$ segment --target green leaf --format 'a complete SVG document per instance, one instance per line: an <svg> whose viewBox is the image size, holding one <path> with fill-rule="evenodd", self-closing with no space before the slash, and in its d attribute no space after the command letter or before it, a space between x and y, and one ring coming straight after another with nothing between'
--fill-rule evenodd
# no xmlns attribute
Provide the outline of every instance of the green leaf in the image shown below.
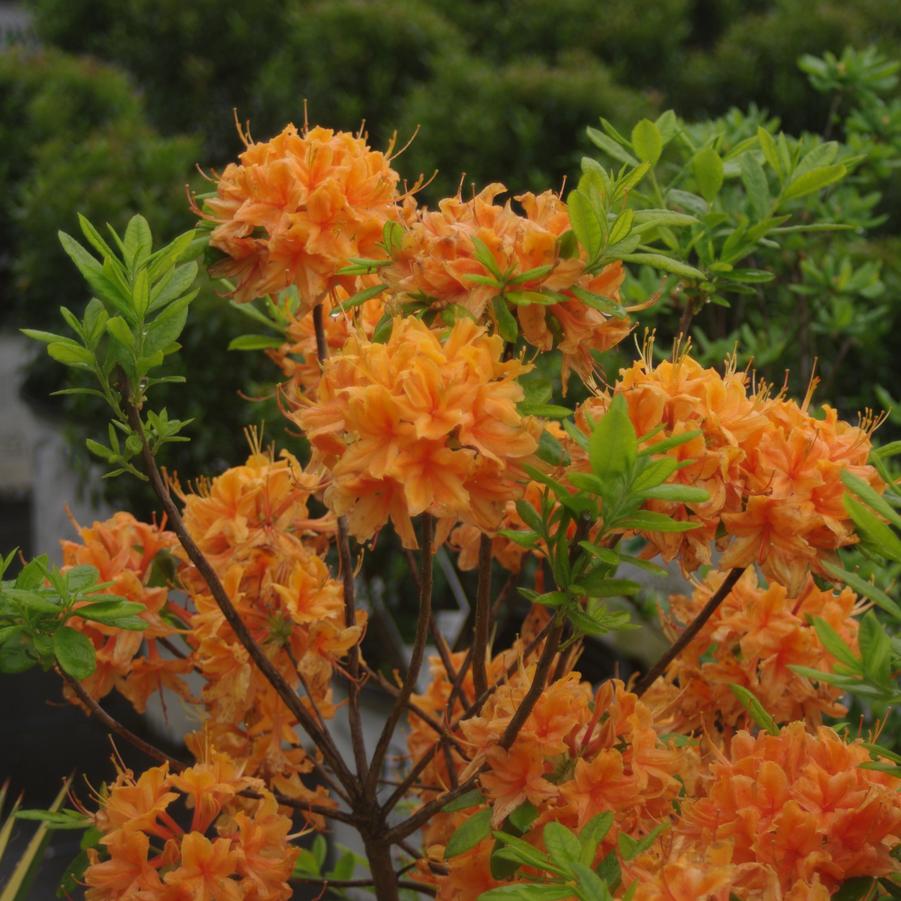
<svg viewBox="0 0 901 901"><path fill-rule="evenodd" d="M540 812L536 806L527 801L525 801L516 808L508 817L508 822L522 834L528 831L534 821L538 816Z"/></svg>
<svg viewBox="0 0 901 901"><path fill-rule="evenodd" d="M878 493L865 481L844 468L840 476L844 485L877 512L896 526L901 528L901 517L882 496Z"/></svg>
<svg viewBox="0 0 901 901"><path fill-rule="evenodd" d="M776 143L772 135L762 127L758 127L757 132L757 137L765 159L780 178L783 176L781 163Z"/></svg>
<svg viewBox="0 0 901 901"><path fill-rule="evenodd" d="M472 789L442 807L442 812L449 813L467 809L478 805L484 803L484 797L480 789Z"/></svg>
<svg viewBox="0 0 901 901"><path fill-rule="evenodd" d="M609 577L602 572L596 572L587 576L580 578L578 587L583 590L584 594L591 597L602 598L629 596L636 594L642 587L637 583L630 580Z"/></svg>
<svg viewBox="0 0 901 901"><path fill-rule="evenodd" d="M700 527L697 523L677 521L663 514L651 511L640 510L622 519L616 521L616 528L621 529L648 532L680 532L687 531Z"/></svg>
<svg viewBox="0 0 901 901"><path fill-rule="evenodd" d="M639 451L640 456L662 453L693 440L703 434L701 430L691 430L670 437L646 446Z"/></svg>
<svg viewBox="0 0 901 901"><path fill-rule="evenodd" d="M43 858L49 836L49 827L43 822L30 840L12 873L8 875L6 883L0 896L0 901L25 901L31 896L30 891L31 884ZM67 794L72 781L71 777L66 780L51 806L50 811L56 811L61 805Z"/></svg>
<svg viewBox="0 0 901 901"><path fill-rule="evenodd" d="M489 808L476 813L463 822L455 831L449 840L445 850L445 859L450 859L473 848L490 834L490 822L492 812Z"/></svg>
<svg viewBox="0 0 901 901"><path fill-rule="evenodd" d="M606 884L598 874L580 861L577 861L571 866L579 887L583 893L579 898L591 899L591 901L611 901L612 897Z"/></svg>
<svg viewBox="0 0 901 901"><path fill-rule="evenodd" d="M795 199L820 190L838 181L846 175L848 169L842 164L835 164L827 166L821 166L805 172L791 180L781 195L783 200Z"/></svg>
<svg viewBox="0 0 901 901"><path fill-rule="evenodd" d="M752 210L757 219L763 219L767 216L770 206L770 200L769 187L765 171L753 153L746 153L741 157L740 166L740 173L742 182L747 193Z"/></svg>
<svg viewBox="0 0 901 901"><path fill-rule="evenodd" d="M702 195L709 204L715 200L721 189L724 177L724 169L722 160L713 147L708 146L697 152L692 161L692 169Z"/></svg>
<svg viewBox="0 0 901 901"><path fill-rule="evenodd" d="M362 290L356 293L346 300L340 303L330 315L334 318L341 314L340 313L362 305L367 301L381 294L387 287L385 283L381 283Z"/></svg>
<svg viewBox="0 0 901 901"><path fill-rule="evenodd" d="M819 617L813 617L813 624L819 640L830 654L839 661L855 671L860 671L861 663L854 655L852 650L831 626L823 619Z"/></svg>
<svg viewBox="0 0 901 901"><path fill-rule="evenodd" d="M511 859L540 870L545 870L560 875L565 875L565 871L558 866L531 844L517 837L504 832L496 831L493 836L506 846L497 853L507 859Z"/></svg>
<svg viewBox="0 0 901 901"><path fill-rule="evenodd" d="M768 713L759 700L751 691L740 685L733 683L729 683L730 689L757 725L771 735L779 735L779 729L773 717Z"/></svg>
<svg viewBox="0 0 901 901"><path fill-rule="evenodd" d="M74 342L66 340L50 343L47 347L47 351L51 358L67 366L86 369L93 368L95 358L92 352Z"/></svg>
<svg viewBox="0 0 901 901"><path fill-rule="evenodd" d="M859 876L845 880L838 889L832 896L832 901L861 901L871 896L873 889L877 884L875 878L864 876Z"/></svg>
<svg viewBox="0 0 901 901"><path fill-rule="evenodd" d="M150 227L146 219L138 213L132 217L127 225L124 237L124 242L127 259L133 269L145 261L152 251L152 237Z"/></svg>
<svg viewBox="0 0 901 901"><path fill-rule="evenodd" d="M483 240L474 235L471 238L474 248L474 253L476 258L483 266L488 271L498 279L503 279L503 275L500 270L493 254Z"/></svg>
<svg viewBox="0 0 901 901"><path fill-rule="evenodd" d="M284 339L279 337L254 334L246 334L237 337L231 340L228 346L227 350L252 351L267 349L276 349L282 346Z"/></svg>
<svg viewBox="0 0 901 901"><path fill-rule="evenodd" d="M569 455L563 446L555 437L545 430L541 434L536 454L541 460L553 466L566 466L570 464L571 460Z"/></svg>
<svg viewBox="0 0 901 901"><path fill-rule="evenodd" d="M48 332L34 329L22 328L20 332L30 338L46 344L57 342L61 342L65 343L71 340L63 336Z"/></svg>
<svg viewBox="0 0 901 901"><path fill-rule="evenodd" d="M519 405L519 412L524 415L537 416L546 418L559 419L565 418L570 416L574 413L571 409L561 405L542 403L533 403L525 402Z"/></svg>
<svg viewBox="0 0 901 901"><path fill-rule="evenodd" d="M589 865L593 862L598 846L608 833L614 822L614 815L612 810L594 815L585 825L579 834L579 841L581 848L580 859L583 864Z"/></svg>
<svg viewBox="0 0 901 901"><path fill-rule="evenodd" d="M639 160L621 145L604 133L592 127L587 127L586 133L590 141L597 147L618 161L625 164L633 167L638 166Z"/></svg>
<svg viewBox="0 0 901 901"><path fill-rule="evenodd" d="M864 673L869 680L877 684L886 683L890 676L892 651L890 639L884 628L870 610L861 620L858 636L858 645L860 650Z"/></svg>
<svg viewBox="0 0 901 901"><path fill-rule="evenodd" d="M135 346L135 340L134 335L125 320L120 316L116 316L107 320L106 325L106 329L110 336L120 345L132 351Z"/></svg>
<svg viewBox="0 0 901 901"><path fill-rule="evenodd" d="M501 529L498 534L509 539L519 546L529 549L533 548L539 542L539 535L532 531L525 531L506 529Z"/></svg>
<svg viewBox="0 0 901 901"><path fill-rule="evenodd" d="M561 885L526 883L514 883L491 889L478 895L480 901L566 901L573 897L573 888ZM499 854L508 849L502 849Z"/></svg>
<svg viewBox="0 0 901 901"><path fill-rule="evenodd" d="M191 288L197 278L198 266L194 260L178 266L172 269L154 285L150 293L148 312L154 312L185 293Z"/></svg>
<svg viewBox="0 0 901 901"><path fill-rule="evenodd" d="M822 565L831 575L847 585L857 593L871 600L901 622L901 607L883 591L857 574L848 571L827 561L823 561Z"/></svg>
<svg viewBox="0 0 901 901"><path fill-rule="evenodd" d="M685 263L658 253L643 252L622 255L623 261L646 265L690 279L702 280L706 278L702 271Z"/></svg>
<svg viewBox="0 0 901 901"><path fill-rule="evenodd" d="M567 205L573 230L580 244L584 249L589 260L593 260L599 253L602 248L604 240L602 224L590 199L579 189L571 191L567 199Z"/></svg>
<svg viewBox="0 0 901 901"><path fill-rule="evenodd" d="M594 425L589 440L589 458L593 472L604 481L618 477L625 477L637 458L637 436L628 414L628 409L623 395L615 395L605 415Z"/></svg>
<svg viewBox="0 0 901 901"><path fill-rule="evenodd" d="M53 647L56 658L64 672L76 679L81 680L88 678L94 671L96 667L96 657L93 644L84 634L66 626L62 626L53 635Z"/></svg>
<svg viewBox="0 0 901 901"><path fill-rule="evenodd" d="M640 492L641 496L645 498L684 503L703 503L710 499L709 493L705 489L674 483L668 483L646 489Z"/></svg>
<svg viewBox="0 0 901 901"><path fill-rule="evenodd" d="M654 166L660 157L663 147L662 135L656 124L647 119L642 119L632 128L631 140L634 151L640 160Z"/></svg>
<svg viewBox="0 0 901 901"><path fill-rule="evenodd" d="M872 511L847 494L843 498L843 504L863 537L867 538L873 544L880 554L896 562L901 562L901 539L884 523L875 517Z"/></svg>
<svg viewBox="0 0 901 901"><path fill-rule="evenodd" d="M498 332L506 342L513 343L517 340L519 333L518 324L516 319L510 311L508 306L504 298L498 295L493 298L492 303L492 307L497 324Z"/></svg>
<svg viewBox="0 0 901 901"><path fill-rule="evenodd" d="M618 847L623 858L628 861L633 859L651 847L659 835L670 828L670 823L662 822L643 838L640 840L636 840L622 831L618 836Z"/></svg>
<svg viewBox="0 0 901 901"><path fill-rule="evenodd" d="M147 356L159 351L164 351L181 335L186 323L190 300L186 298L172 303L161 312L147 327L147 334L144 340L143 353Z"/></svg>
<svg viewBox="0 0 901 901"><path fill-rule="evenodd" d="M545 825L542 834L545 847L554 862L564 868L568 868L570 864L579 860L581 853L581 846L577 837L568 828L557 822L551 821Z"/></svg>

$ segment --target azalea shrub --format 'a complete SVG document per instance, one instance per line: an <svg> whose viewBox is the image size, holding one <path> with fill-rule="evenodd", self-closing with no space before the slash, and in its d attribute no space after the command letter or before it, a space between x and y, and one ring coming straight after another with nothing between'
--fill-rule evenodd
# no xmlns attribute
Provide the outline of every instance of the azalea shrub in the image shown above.
<svg viewBox="0 0 901 901"><path fill-rule="evenodd" d="M798 397L729 356L714 366L698 360L686 336L663 354L638 322L675 297L682 316L768 280L746 257L834 221L797 215L796 198L829 190L854 163L761 127L729 147L669 114L639 121L627 138L609 124L591 137L618 165L587 158L572 189L510 195L501 183L422 204L422 179L401 176L399 152L372 150L365 136L292 123L267 141L240 130L245 150L191 200L198 227L161 246L141 215L121 233L80 219L81 236L59 239L93 296L80 316L63 307L67 333L25 329L74 374L71 389L104 401L110 425L87 444L108 475L146 480L158 500L158 516L143 523L126 512L79 529L57 568L39 556L0 586L0 666L11 673L37 665L59 672L64 697L159 763L140 774L118 762L116 780L43 819L55 828L85 828L84 857L69 873L90 899L287 898L306 885L322 895L369 887L378 898L675 899L898 897L901 836L901 755L879 738L898 692L900 606L891 595L891 568L901 562L899 499L891 468L898 444L873 445L882 417L866 411L853 423L816 398L816 377ZM200 265L255 327L231 344L266 358L282 379L273 399L296 440L281 448L250 431L248 457L220 473L180 479L163 465L172 446L190 440L191 422L157 402L159 386L184 380L170 370L196 297ZM409 657L394 671L371 663L362 643L379 610L364 577L368 558L386 550L418 593ZM682 571L688 587L655 605L668 644L639 674L593 683L582 670L640 620L634 599L668 567ZM182 755L173 757L120 725L103 706L114 691L142 710L154 695L177 696L195 712ZM742 175L755 218L712 211L727 171ZM437 615L448 593L469 587L472 615L459 638L444 633ZM662 196L656 168L671 141L691 151L685 179ZM384 695L386 714L373 735L364 730L363 709L373 691ZM356 832L359 851L328 854L335 823ZM528 605L511 641L496 628L518 597ZM846 717L852 695L864 715Z"/></svg>

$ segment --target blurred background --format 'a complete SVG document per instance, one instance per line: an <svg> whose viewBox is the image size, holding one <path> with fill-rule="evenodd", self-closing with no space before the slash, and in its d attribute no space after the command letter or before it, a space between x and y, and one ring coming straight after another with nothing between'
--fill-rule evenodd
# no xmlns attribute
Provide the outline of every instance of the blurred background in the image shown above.
<svg viewBox="0 0 901 901"><path fill-rule="evenodd" d="M396 164L408 180L438 172L420 200L431 203L465 185L502 181L514 192L557 188L577 175L582 154L598 155L585 133L603 117L628 134L634 122L672 109L695 128L753 135L759 125L841 142L844 154L863 155L852 174L830 198L831 213L854 228L787 242L766 263L777 275L728 308L710 304L692 323L696 352L706 364L717 364L737 345L741 365L752 359L763 375L780 386L790 369L792 389L803 391L818 359L822 395L850 418L866 407L895 409L881 434L887 440L900 432L898 347L901 227L901 110L895 73L901 35L901 0L436 0L29 0L0 4L0 548L51 553L70 532L64 506L84 523L118 506L147 514L153 504L134 482L93 480L83 438L104 423L103 412L81 398L48 396L65 384L63 368L28 346L18 327L56 328L60 303L77 310L87 300L81 280L58 244L57 229L77 233L76 211L121 229L135 211L145 214L160 241L192 226L184 186L203 190L202 169L220 168L241 151L233 111L263 140L302 116L306 99L311 123L356 131L362 120L375 148L419 134ZM267 437L290 444L270 405L241 398L265 396L277 373L263 354L226 353L229 339L245 330L240 316L207 284L195 304L179 361L191 387L166 399L173 416L196 419L191 443L165 462L185 477L218 472L247 456L242 426L268 420ZM29 807L49 803L63 774L76 767L98 780L108 777L107 743L100 729L75 710L56 709L59 692L53 677L28 674L6 682L0 696L0 775L25 792ZM649 316L664 354L679 326L679 310L665 299ZM393 572L385 556L385 604L402 614L407 604L403 571ZM805 54L822 59L835 54L826 72L798 63ZM638 271L626 291L644 297L652 288ZM133 712L112 700L111 710L137 729ZM615 354L603 364L615 373Z"/></svg>

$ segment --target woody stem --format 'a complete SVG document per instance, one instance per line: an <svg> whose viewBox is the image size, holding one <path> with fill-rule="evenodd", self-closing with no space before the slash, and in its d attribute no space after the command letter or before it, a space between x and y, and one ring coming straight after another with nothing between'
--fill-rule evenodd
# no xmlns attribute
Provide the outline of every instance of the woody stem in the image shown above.
<svg viewBox="0 0 901 901"><path fill-rule="evenodd" d="M665 652L653 667L639 679L634 688L634 693L640 697L666 670L668 666L684 649L695 637L731 591L744 572L744 567L731 569L723 582L698 615L679 636L669 649Z"/></svg>
<svg viewBox="0 0 901 901"><path fill-rule="evenodd" d="M374 791L387 750L397 725L415 688L423 660L430 627L432 598L433 568L433 544L435 521L431 515L425 514L422 518L422 532L420 556L420 600L417 623L417 628L407 673L380 735L371 763L365 787L367 795Z"/></svg>
<svg viewBox="0 0 901 901"><path fill-rule="evenodd" d="M348 684L348 719L355 764L359 780L366 780L368 773L368 767L359 701L360 691L360 651L357 643L349 651L348 671L350 678ZM356 620L354 570L346 518L340 515L337 522L337 536L336 541L343 587L346 627L352 627ZM313 319L319 365L323 366L328 355L328 346L324 328L323 307L321 301L313 307Z"/></svg>

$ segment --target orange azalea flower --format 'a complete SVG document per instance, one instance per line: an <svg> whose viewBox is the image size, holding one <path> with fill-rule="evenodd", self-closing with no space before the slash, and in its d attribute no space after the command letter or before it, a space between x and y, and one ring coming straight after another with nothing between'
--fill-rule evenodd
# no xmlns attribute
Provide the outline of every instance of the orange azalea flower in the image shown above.
<svg viewBox="0 0 901 901"><path fill-rule="evenodd" d="M646 534L656 550L669 560L678 557L685 573L712 562L711 551L718 543L724 552L718 564L721 569L755 564L795 595L802 588L810 570L820 571L820 560L857 539L843 505L841 473L845 467L880 491L884 488L875 470L866 463L870 447L869 431L840 422L832 409L825 408L825 419L817 420L808 411L810 392L801 405L781 397L769 398L767 388L749 394L750 378L728 366L724 375L702 367L685 354L654 366L649 357L622 371L614 392L625 397L633 425L638 436L654 433L650 444L697 430L701 435L665 452L682 465L672 478L676 482L705 489L710 499L693 505L650 500L646 507L697 524L695 529L682 533ZM609 403L609 395L589 399L577 413L577 422L587 432L587 419L604 411ZM587 465L584 453L576 446L571 454L578 469ZM720 538L722 526L729 535Z"/></svg>
<svg viewBox="0 0 901 901"><path fill-rule="evenodd" d="M302 133L291 123L269 142L254 142L242 133L245 146L237 164L229 164L216 181L216 195L205 201L205 210L201 215L215 223L209 244L228 256L210 270L213 275L235 280L234 298L240 301L249 301L296 285L305 308L310 310L328 291L340 286L354 292L354 277L337 275L351 257L379 257L384 223L399 216L398 177L385 154L371 150L363 137L316 127Z"/></svg>
<svg viewBox="0 0 901 901"><path fill-rule="evenodd" d="M704 795L687 807L679 831L698 842L729 840L733 845L735 862L762 863L774 869L784 890L791 888L797 880L820 881L831 891L853 876L878 876L896 872L891 850L901 842L901 780L889 774L860 767L870 756L860 741L847 744L832 730L821 726L813 735L797 722L775 735L739 733L732 741L728 760L713 765L711 779Z"/></svg>
<svg viewBox="0 0 901 901"><path fill-rule="evenodd" d="M105 844L110 857L105 860L100 860L100 852L94 847L87 851L89 865L85 873L86 901L119 901L123 899L137 899L143 897L159 897L163 888L158 871L148 860L150 849L150 838L141 831L129 830L115 834Z"/></svg>
<svg viewBox="0 0 901 901"><path fill-rule="evenodd" d="M94 821L102 833L101 850L91 849L85 877L90 901L158 898L176 901L183 899L268 899L286 901L292 896L287 881L299 850L287 843L292 821L279 813L276 801L260 780L241 776L241 768L226 754L214 752L208 763L201 763L173 775L165 765L148 770L135 780L129 771L121 770L116 781L100 799L101 806ZM168 815L167 808L180 799L195 811L191 829L186 832ZM250 788L259 798L238 798L239 791ZM161 853L152 847L152 840L164 843ZM205 834L214 825L218 834L212 839Z"/></svg>
<svg viewBox="0 0 901 901"><path fill-rule="evenodd" d="M362 540L370 537L391 517L406 547L416 546L410 517L427 512L444 520L440 537L459 519L488 530L497 526L507 500L519 494L517 462L531 456L537 447L538 422L519 415L515 407L524 394L515 379L528 369L518 360L502 361L503 343L498 336L489 336L470 319L458 320L443 342L418 319L397 319L387 344L371 343L355 335L339 354L326 360L316 399L302 403L291 416L312 442L317 458L330 472L332 480L325 493L325 501L338 515L347 514L350 532Z"/></svg>
<svg viewBox="0 0 901 901"><path fill-rule="evenodd" d="M195 901L241 901L245 896L236 878L238 856L227 839L221 838L211 841L199 832L190 832L183 837L179 848L181 865L164 875L164 882L175 890L169 897Z"/></svg>
<svg viewBox="0 0 901 901"><path fill-rule="evenodd" d="M672 710L680 729L694 730L750 726L747 713L728 686L734 682L751 690L778 723L802 719L817 726L823 714L840 717L844 712L839 688L798 675L790 667L794 665L830 672L836 662L821 642L811 620L822 617L851 647L855 646L858 627L854 616L858 608L856 595L847 587L840 593L819 590L811 578L797 597L790 597L783 586L775 582L760 588L754 571L749 568L701 630L699 634L675 660L648 695L649 703L666 703L667 682L678 688L679 696ZM724 574L713 572L689 597L678 595L670 598L671 616L684 625L694 619L723 580ZM666 629L673 638L681 628L671 620Z"/></svg>
<svg viewBox="0 0 901 901"><path fill-rule="evenodd" d="M527 800L538 807L557 796L559 789L545 778L551 771L544 749L538 744L531 741L517 741L509 752L497 747L489 749L487 756L490 770L479 778L487 797L492 801L492 824L497 828L509 814Z"/></svg>
<svg viewBox="0 0 901 901"><path fill-rule="evenodd" d="M437 211L422 210L406 231L401 245L382 274L393 292L427 299L435 309L461 305L479 321L490 319L489 307L499 289L478 281L492 275L476 255L476 240L484 244L499 271L520 275L537 270L539 274L516 283L509 290L521 293L514 308L524 340L545 351L556 345L562 353L564 389L570 367L584 379L589 379L596 365L591 352L605 350L620 342L633 328L628 318L613 318L577 299L572 290L575 286L617 303L624 274L621 263L610 265L597 275L586 275L584 259L561 257L559 238L571 228L567 206L550 190L537 196L529 193L516 196L526 215L516 214L509 202L502 206L494 202L507 189L495 182L466 202L459 196L442 200ZM528 303L528 292L550 292L551 299ZM560 337L556 342L547 318L551 318Z"/></svg>

